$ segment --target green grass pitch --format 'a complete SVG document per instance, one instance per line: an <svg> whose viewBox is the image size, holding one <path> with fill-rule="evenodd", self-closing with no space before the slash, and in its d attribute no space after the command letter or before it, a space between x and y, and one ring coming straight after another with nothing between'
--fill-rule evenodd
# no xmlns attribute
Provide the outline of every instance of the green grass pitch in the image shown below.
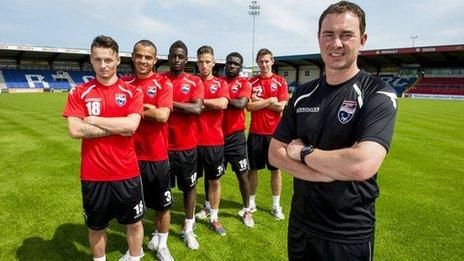
<svg viewBox="0 0 464 261"><path fill-rule="evenodd" d="M0 94L0 260L91 260L87 239L87 232L82 216L79 174L80 142L68 137L65 119L60 116L66 99L65 93L48 93L44 94ZM393 145L377 177L382 192L376 206L377 223L375 249L375 259L381 260L464 260L464 153L464 102L452 101L412 100L400 99L398 117ZM271 204L270 175L265 171L259 172L260 180L257 196L258 211L254 215L256 227L248 230L237 216L241 201L236 177L229 169L222 179L222 195L220 217L228 233L224 238L209 231L205 222L199 222L196 231L201 249L191 252L184 245L179 234L183 218L182 195L177 189L172 190L177 200L172 210L172 222L168 244L175 259L180 260L286 260L286 239L287 219L282 222L275 221L269 212ZM108 260L117 260L126 250L124 228L113 221L108 229L109 241L107 253ZM284 174L282 200L284 212L288 218L292 187L291 177ZM155 255L146 251L146 244L153 229L153 214L150 210L146 217L144 245L146 252L144 260L156 260ZM198 209L204 200L203 179L198 186Z"/></svg>

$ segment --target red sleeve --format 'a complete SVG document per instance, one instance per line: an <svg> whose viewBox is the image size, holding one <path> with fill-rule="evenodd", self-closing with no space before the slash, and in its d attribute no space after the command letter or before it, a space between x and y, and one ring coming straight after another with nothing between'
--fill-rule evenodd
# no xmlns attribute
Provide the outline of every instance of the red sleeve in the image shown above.
<svg viewBox="0 0 464 261"><path fill-rule="evenodd" d="M251 91L252 89L250 81L244 78L242 82L242 87L239 95L237 96L240 97L247 97L249 100L251 97Z"/></svg>
<svg viewBox="0 0 464 261"><path fill-rule="evenodd" d="M280 77L279 76L279 81L281 84L281 88L279 88L278 100L281 101L287 101L288 99L288 88L287 83L284 78Z"/></svg>
<svg viewBox="0 0 464 261"><path fill-rule="evenodd" d="M66 104L62 116L66 117L71 116L82 118L86 117L86 111L85 106L80 96L82 87L75 87L73 88L72 88L68 95Z"/></svg>
<svg viewBox="0 0 464 261"><path fill-rule="evenodd" d="M166 78L162 83L162 87L160 90L160 95L157 107L164 107L169 108L172 112L173 106L173 88L172 84L170 80Z"/></svg>
<svg viewBox="0 0 464 261"><path fill-rule="evenodd" d="M196 99L204 99L204 85L199 77L195 77L194 80L196 84L196 86L194 92L192 93L191 100Z"/></svg>
<svg viewBox="0 0 464 261"><path fill-rule="evenodd" d="M221 85L221 87L218 94L218 97L227 97L225 98L230 99L229 93L229 89L228 85L226 81L221 79L220 81Z"/></svg>
<svg viewBox="0 0 464 261"><path fill-rule="evenodd" d="M133 97L131 102L129 106L127 111L127 115L135 113L142 115L143 118L143 94L141 89L133 87L132 89L133 93Z"/></svg>

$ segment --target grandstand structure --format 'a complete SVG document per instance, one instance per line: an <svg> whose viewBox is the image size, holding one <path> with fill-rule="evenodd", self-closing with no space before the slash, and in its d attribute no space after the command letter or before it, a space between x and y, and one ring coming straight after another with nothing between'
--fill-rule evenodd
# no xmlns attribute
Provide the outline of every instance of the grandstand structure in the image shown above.
<svg viewBox="0 0 464 261"><path fill-rule="evenodd" d="M464 44L462 45L430 46L424 47L384 49L361 51L358 58L358 66L362 69L380 77L394 88L399 96L417 98L451 99L464 100ZM324 65L320 54L305 54L301 55L276 56L275 61L274 68L277 73L286 79L289 84L289 89L294 90L297 86L320 77L324 72Z"/></svg>
<svg viewBox="0 0 464 261"><path fill-rule="evenodd" d="M33 46L0 44L0 92L20 93L25 92L45 92L66 91L78 84L89 81L95 77L90 62L90 49L88 49ZM118 68L118 75L124 75L132 74L133 66L130 52L120 52L121 62ZM162 55L158 54L158 61L156 65L156 71L163 72L169 70L167 55ZM199 70L196 64L196 57L189 57L186 67L186 72L195 73ZM226 61L216 59L215 73L222 75Z"/></svg>

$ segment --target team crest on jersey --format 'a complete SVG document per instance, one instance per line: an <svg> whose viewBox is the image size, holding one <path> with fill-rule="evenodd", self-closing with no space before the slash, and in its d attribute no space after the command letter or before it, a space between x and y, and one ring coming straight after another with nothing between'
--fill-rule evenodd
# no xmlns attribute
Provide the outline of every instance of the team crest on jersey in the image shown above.
<svg viewBox="0 0 464 261"><path fill-rule="evenodd" d="M212 84L210 87L210 91L213 95L214 94L216 93L218 89L218 85L216 84Z"/></svg>
<svg viewBox="0 0 464 261"><path fill-rule="evenodd" d="M147 91L147 95L151 98L155 97L156 93L156 87L152 87L154 86L150 87L149 87Z"/></svg>
<svg viewBox="0 0 464 261"><path fill-rule="evenodd" d="M272 83L270 87L271 91L274 92L277 90L278 86L276 83Z"/></svg>
<svg viewBox="0 0 464 261"><path fill-rule="evenodd" d="M116 94L115 96L116 104L121 107L124 106L127 100L126 95L124 94Z"/></svg>
<svg viewBox="0 0 464 261"><path fill-rule="evenodd" d="M183 94L188 94L190 90L190 86L188 84L184 84L183 86L182 84L181 90Z"/></svg>
<svg viewBox="0 0 464 261"><path fill-rule="evenodd" d="M338 112L338 120L343 124L345 124L349 122L352 118L356 110L357 106L358 103L355 101L344 100Z"/></svg>
<svg viewBox="0 0 464 261"><path fill-rule="evenodd" d="M262 86L257 86L252 88L253 94L254 94L259 97L261 97L263 93L263 91Z"/></svg>
<svg viewBox="0 0 464 261"><path fill-rule="evenodd" d="M231 88L232 93L234 93L234 94L238 92L239 88L239 86L240 85L236 84Z"/></svg>

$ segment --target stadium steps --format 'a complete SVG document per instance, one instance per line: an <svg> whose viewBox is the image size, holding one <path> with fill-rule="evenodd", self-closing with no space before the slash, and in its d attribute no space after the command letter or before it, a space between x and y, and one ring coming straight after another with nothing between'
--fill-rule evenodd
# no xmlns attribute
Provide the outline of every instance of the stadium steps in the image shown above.
<svg viewBox="0 0 464 261"><path fill-rule="evenodd" d="M0 89L6 89L7 87L4 76L3 77L3 72L4 71L0 70Z"/></svg>

